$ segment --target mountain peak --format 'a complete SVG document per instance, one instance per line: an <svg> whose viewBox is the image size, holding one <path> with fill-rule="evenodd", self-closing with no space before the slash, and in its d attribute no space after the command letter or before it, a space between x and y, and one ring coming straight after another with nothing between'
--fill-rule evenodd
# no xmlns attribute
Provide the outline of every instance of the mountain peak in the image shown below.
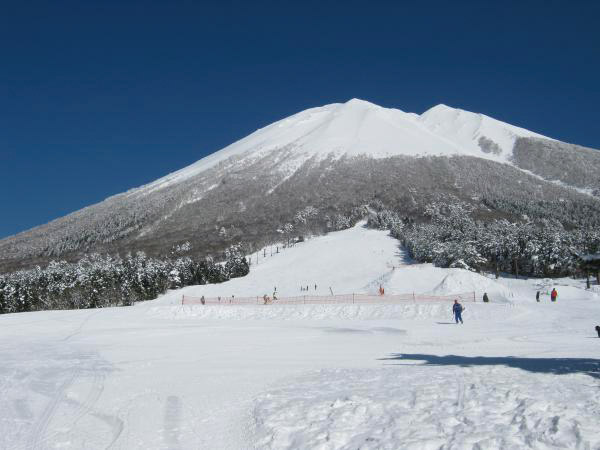
<svg viewBox="0 0 600 450"><path fill-rule="evenodd" d="M441 103L432 107L425 111L422 115L425 115L429 113L441 112L452 111L456 111L457 109L442 103Z"/></svg>
<svg viewBox="0 0 600 450"><path fill-rule="evenodd" d="M160 188L198 174L231 157L261 157L285 148L294 152L289 158L288 171L293 171L312 158L367 156L374 158L435 155L441 156L462 155L490 159L501 162L510 162L513 144L518 137L544 137L537 134L482 115L440 104L431 108L420 115L392 108L385 108L365 100L353 98L343 103L336 103L305 110L269 125L179 171L162 178L144 187L152 189ZM492 145L495 151L490 153L482 149L481 142L488 146Z"/></svg>
<svg viewBox="0 0 600 450"><path fill-rule="evenodd" d="M367 107L374 107L381 108L380 106L365 100L360 99L356 98L352 98L343 104L350 106Z"/></svg>

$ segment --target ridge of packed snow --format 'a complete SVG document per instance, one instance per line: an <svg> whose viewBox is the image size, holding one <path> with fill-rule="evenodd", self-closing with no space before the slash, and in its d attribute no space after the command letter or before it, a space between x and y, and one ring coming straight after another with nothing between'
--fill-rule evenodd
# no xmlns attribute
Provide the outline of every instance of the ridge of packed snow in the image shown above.
<svg viewBox="0 0 600 450"><path fill-rule="evenodd" d="M467 292L485 292L495 301L510 302L513 294L507 287L496 281L478 274L462 269L445 269L449 272L436 287L432 289L431 294L436 295L449 295Z"/></svg>
<svg viewBox="0 0 600 450"><path fill-rule="evenodd" d="M336 157L366 155L375 159L401 155L415 156L438 155L446 156L463 155L479 157L509 163L514 141L519 137L545 137L536 133L505 123L484 115L470 112L440 104L419 115L392 108L385 108L369 102L355 98L343 103L336 103L305 110L271 124L181 170L172 173L141 188L145 190L155 190L184 180L211 168L233 156L245 156L258 157L283 148L291 148L296 156L296 168L311 157L323 158L332 154ZM482 150L481 139L495 150Z"/></svg>

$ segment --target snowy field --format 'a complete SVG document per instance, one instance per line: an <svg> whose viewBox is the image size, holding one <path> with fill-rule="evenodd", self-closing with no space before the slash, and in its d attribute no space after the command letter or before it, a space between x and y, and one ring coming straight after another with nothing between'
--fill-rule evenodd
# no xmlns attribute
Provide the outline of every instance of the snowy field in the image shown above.
<svg viewBox="0 0 600 450"><path fill-rule="evenodd" d="M600 448L600 343L593 326L600 324L600 293L583 289L581 280L495 280L457 269L440 269L424 264L411 264L387 233L357 227L314 239L258 261L249 276L219 285L188 287L134 307L0 315L0 449L391 449ZM493 303L465 303L464 326L452 323L449 302L357 305L180 306L181 295L230 296L271 294L275 286L280 295L300 295L300 286L317 284L316 293L375 293L381 283L388 293L456 294L469 291L488 292ZM558 303L550 303L547 293L554 285L559 291ZM535 291L542 290L541 303L535 303Z"/></svg>

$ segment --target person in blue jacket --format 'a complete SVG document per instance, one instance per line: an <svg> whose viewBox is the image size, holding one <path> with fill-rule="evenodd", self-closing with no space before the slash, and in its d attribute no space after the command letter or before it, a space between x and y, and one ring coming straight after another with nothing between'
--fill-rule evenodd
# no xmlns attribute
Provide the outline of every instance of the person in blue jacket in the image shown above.
<svg viewBox="0 0 600 450"><path fill-rule="evenodd" d="M463 323L462 316L462 312L464 309L462 305L457 301L459 300L455 300L453 306L452 310L457 324L458 324L460 320L461 325Z"/></svg>

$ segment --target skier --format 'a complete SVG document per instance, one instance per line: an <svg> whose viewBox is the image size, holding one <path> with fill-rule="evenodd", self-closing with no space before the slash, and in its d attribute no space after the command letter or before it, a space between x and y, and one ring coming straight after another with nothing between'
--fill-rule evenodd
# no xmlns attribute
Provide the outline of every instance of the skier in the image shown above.
<svg viewBox="0 0 600 450"><path fill-rule="evenodd" d="M489 302L489 299L487 293L484 293L483 298L483 302L487 302L485 303Z"/></svg>
<svg viewBox="0 0 600 450"><path fill-rule="evenodd" d="M540 291L537 291L536 296L536 302L540 302Z"/></svg>
<svg viewBox="0 0 600 450"><path fill-rule="evenodd" d="M462 305L459 303L457 299L454 302L452 310L454 314L455 320L457 324L458 324L460 320L461 325L463 322L462 317L462 313L464 309Z"/></svg>
<svg viewBox="0 0 600 450"><path fill-rule="evenodd" d="M551 301L555 303L558 295L556 288L553 288L552 292L551 290Z"/></svg>
<svg viewBox="0 0 600 450"><path fill-rule="evenodd" d="M202 305L205 305L205 299L204 294L201 298L201 300L200 300Z"/></svg>

